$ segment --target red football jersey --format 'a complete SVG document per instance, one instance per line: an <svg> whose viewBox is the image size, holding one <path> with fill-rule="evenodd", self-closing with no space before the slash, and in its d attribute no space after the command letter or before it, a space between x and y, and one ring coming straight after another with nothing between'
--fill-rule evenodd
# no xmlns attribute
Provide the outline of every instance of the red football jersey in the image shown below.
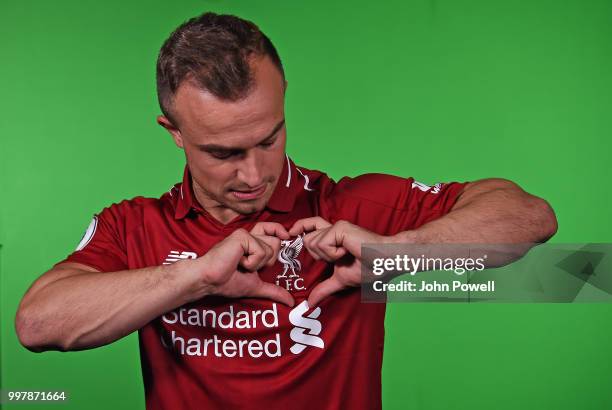
<svg viewBox="0 0 612 410"><path fill-rule="evenodd" d="M296 303L293 308L268 300L251 298L231 299L211 295L177 308L153 320L138 331L147 410L211 409L381 409L381 372L383 352L385 304L361 303L359 288L348 289L327 298L315 309L308 309L304 300L315 285L331 275L333 265L314 260L302 246L300 236L284 242L276 264L259 271L262 280L285 286L294 296ZM332 223L345 220L380 234L389 235L416 228L449 212L465 183L436 184L430 187L412 179L380 174L368 174L335 182L323 173L298 167L288 158L267 208L255 214L240 216L225 226L203 210L195 198L189 171L186 166L183 180L158 199L139 197L112 205L95 216L77 250L65 260L85 264L104 272L149 267L201 256L238 227L250 230L259 221L279 222L288 229L299 219L318 215Z"/></svg>

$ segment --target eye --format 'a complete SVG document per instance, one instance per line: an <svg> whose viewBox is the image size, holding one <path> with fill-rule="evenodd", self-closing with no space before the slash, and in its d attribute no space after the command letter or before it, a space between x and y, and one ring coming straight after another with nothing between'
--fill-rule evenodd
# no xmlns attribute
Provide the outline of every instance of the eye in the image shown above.
<svg viewBox="0 0 612 410"><path fill-rule="evenodd" d="M275 139L262 142L259 145L263 147L267 147L272 146L276 141L276 137Z"/></svg>
<svg viewBox="0 0 612 410"><path fill-rule="evenodd" d="M235 155L236 155L236 153L231 151L218 151L214 152L211 152L210 155L217 159L227 159Z"/></svg>

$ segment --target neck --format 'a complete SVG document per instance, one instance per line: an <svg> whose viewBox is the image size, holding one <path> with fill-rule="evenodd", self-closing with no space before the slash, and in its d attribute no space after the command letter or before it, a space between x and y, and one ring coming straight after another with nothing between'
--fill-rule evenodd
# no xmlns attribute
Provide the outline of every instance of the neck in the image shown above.
<svg viewBox="0 0 612 410"><path fill-rule="evenodd" d="M240 215L239 213L232 209L225 206L212 198L202 189L198 185L192 177L192 185L195 198L202 208L217 220L223 224L226 224Z"/></svg>

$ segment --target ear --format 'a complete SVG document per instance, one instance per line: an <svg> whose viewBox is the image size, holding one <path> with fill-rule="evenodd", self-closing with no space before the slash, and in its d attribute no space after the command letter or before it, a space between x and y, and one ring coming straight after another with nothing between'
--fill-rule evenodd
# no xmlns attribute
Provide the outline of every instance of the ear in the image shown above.
<svg viewBox="0 0 612 410"><path fill-rule="evenodd" d="M158 124L167 130L171 135L177 147L182 148L184 147L182 138L180 130L174 126L172 122L168 118L163 115L159 115L156 119Z"/></svg>

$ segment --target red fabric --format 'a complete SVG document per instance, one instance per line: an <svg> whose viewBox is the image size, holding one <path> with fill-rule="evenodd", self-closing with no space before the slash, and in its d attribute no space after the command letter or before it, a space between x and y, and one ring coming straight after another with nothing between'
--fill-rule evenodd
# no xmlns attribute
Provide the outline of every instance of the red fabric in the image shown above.
<svg viewBox="0 0 612 410"><path fill-rule="evenodd" d="M268 300L207 297L183 306L153 320L138 331L147 409L332 409L381 409L381 370L383 353L385 304L360 304L360 290L355 288L333 295L321 303L318 317L312 314L297 325L290 322L290 308ZM276 221L288 228L298 219L318 215L330 221L345 220L381 234L387 235L414 228L443 215L451 209L464 185L460 183L442 184L429 188L412 180L381 174L368 174L335 182L322 173L297 167L288 159L267 208L254 215L239 217L224 226L203 210L194 199L189 172L186 167L183 180L158 199L137 197L106 208L99 214L95 233L87 245L64 260L86 264L104 272L147 267L170 262L184 251L201 256L238 227L249 229L258 221ZM294 279L292 292L297 305L304 301L312 288L331 274L331 265L312 259L304 249L299 255L301 282ZM283 264L278 263L259 272L263 280L275 282L283 270ZM320 339L323 345L297 343L300 333ZM318 336L312 325L313 321L321 324ZM253 311L260 311L253 321ZM239 357L241 340L243 357Z"/></svg>

